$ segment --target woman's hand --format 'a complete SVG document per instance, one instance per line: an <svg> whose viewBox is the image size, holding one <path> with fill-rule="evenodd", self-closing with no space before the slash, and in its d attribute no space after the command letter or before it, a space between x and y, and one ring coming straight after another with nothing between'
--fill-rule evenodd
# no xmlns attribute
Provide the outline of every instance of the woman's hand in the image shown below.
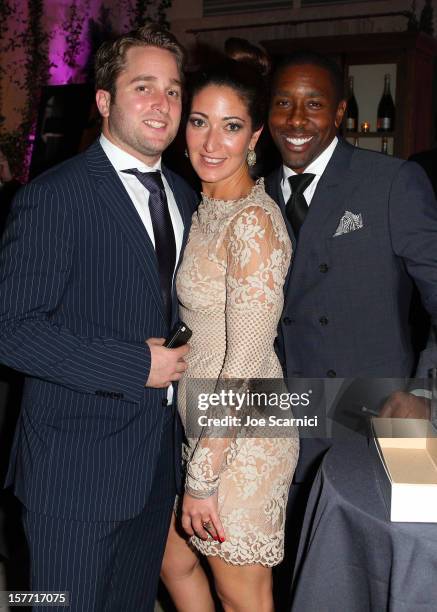
<svg viewBox="0 0 437 612"><path fill-rule="evenodd" d="M182 510L182 525L186 533L191 536L196 535L205 541L210 534L216 541L225 542L225 533L221 522L218 513L217 492L205 499L198 499L193 497L187 493L184 494Z"/></svg>

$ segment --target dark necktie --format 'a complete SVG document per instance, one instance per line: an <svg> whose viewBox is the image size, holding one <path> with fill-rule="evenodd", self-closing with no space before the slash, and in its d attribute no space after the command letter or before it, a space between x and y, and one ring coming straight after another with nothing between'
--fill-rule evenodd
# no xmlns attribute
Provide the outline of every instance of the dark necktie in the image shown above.
<svg viewBox="0 0 437 612"><path fill-rule="evenodd" d="M296 238L298 237L300 228L304 221L308 210L308 206L303 193L312 181L315 176L314 174L306 173L293 175L288 178L292 192L290 197L286 205L286 215L292 226Z"/></svg>
<svg viewBox="0 0 437 612"><path fill-rule="evenodd" d="M172 282L176 259L176 248L174 232L168 207L168 204L160 172L141 172L136 169L129 169L122 172L134 175L149 192L149 207L153 230L160 282L161 290L166 314L169 325L171 324L172 304Z"/></svg>

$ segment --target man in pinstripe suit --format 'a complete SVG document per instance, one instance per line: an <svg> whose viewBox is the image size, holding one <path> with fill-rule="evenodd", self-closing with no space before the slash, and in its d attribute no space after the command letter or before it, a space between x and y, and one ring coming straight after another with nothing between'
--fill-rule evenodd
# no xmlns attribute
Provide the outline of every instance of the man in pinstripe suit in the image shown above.
<svg viewBox="0 0 437 612"><path fill-rule="evenodd" d="M42 175L21 191L16 199L0 253L0 361L27 374L23 403L7 480L24 506L24 522L31 555L32 590L69 590L72 610L81 612L99 610L147 611L153 609L160 566L178 478L180 436L171 383L181 378L188 348L166 349L161 344L178 317L172 278L186 241L196 197L186 183L161 165L161 154L177 133L181 112L181 48L173 36L155 24L150 24L101 47L96 58L96 102L103 119L102 137L85 152ZM169 282L164 278L171 246L162 245L162 223L158 226L152 208L158 205L167 222L168 242L175 250ZM140 172L159 172L159 194L144 186Z"/></svg>

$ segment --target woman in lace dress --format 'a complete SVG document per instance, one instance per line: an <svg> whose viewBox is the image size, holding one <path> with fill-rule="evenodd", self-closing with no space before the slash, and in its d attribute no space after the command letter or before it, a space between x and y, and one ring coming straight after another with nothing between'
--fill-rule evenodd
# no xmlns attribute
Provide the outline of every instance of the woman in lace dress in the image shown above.
<svg viewBox="0 0 437 612"><path fill-rule="evenodd" d="M186 425L188 412L198 410L187 402L190 379L213 379L219 385L230 379L261 378L282 378L282 369L273 348L278 322L283 306L283 286L291 258L291 245L280 210L265 192L263 180L252 181L248 166L254 164L254 148L261 132L266 106L263 78L250 66L229 61L225 66L201 77L194 87L186 135L190 160L202 183L202 201L193 217L189 241L176 279L182 319L193 330L186 376L179 386L178 403L182 420ZM186 484L182 510L182 524L190 542L178 532L176 521L171 526L163 564L162 577L179 610L207 612L215 610L207 581L194 550L206 556L213 573L216 589L226 611L269 612L273 610L271 568L283 559L285 513L289 487L298 457L298 437L294 429L289 438L249 437L228 431L225 438L210 437L188 438Z"/></svg>

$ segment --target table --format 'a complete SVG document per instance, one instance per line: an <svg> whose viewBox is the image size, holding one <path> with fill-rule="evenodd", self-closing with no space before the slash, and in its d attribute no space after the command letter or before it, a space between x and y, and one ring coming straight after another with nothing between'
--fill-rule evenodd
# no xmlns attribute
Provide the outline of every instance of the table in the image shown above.
<svg viewBox="0 0 437 612"><path fill-rule="evenodd" d="M437 612L437 524L403 523L390 523L371 451L366 437L357 435L353 440L337 440L325 456L311 491L300 541L294 577L292 612Z"/></svg>

